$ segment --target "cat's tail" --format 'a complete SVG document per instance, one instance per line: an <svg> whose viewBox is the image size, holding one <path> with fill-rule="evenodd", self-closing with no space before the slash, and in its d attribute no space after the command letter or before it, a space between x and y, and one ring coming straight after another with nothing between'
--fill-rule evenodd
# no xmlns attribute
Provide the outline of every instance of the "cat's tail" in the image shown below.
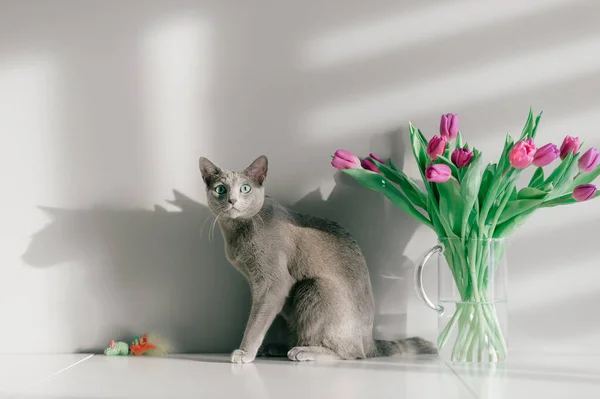
<svg viewBox="0 0 600 399"><path fill-rule="evenodd" d="M436 346L433 343L418 337L413 337L395 341L389 341L375 340L375 344L378 356L409 355L434 354L438 353Z"/></svg>

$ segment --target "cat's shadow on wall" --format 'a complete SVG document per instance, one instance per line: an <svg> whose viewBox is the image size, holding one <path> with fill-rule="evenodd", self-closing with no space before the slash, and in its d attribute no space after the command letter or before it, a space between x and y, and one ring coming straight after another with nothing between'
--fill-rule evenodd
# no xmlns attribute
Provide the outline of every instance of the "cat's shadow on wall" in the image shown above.
<svg viewBox="0 0 600 399"><path fill-rule="evenodd" d="M80 350L100 351L111 338L125 339L145 331L157 331L170 338L179 352L227 352L237 347L241 339L249 308L249 290L246 282L225 260L223 243L218 225L214 229L210 212L206 206L174 190L174 200L169 201L176 209L171 211L157 205L154 210L127 210L106 208L76 209L43 208L52 220L34 236L22 260L29 265L40 268L60 265L67 268L68 282L62 288L65 300L57 308L57 323L63 323ZM402 254L418 225L391 205L380 195L362 188L348 176L338 172L335 187L325 199L318 189L291 206L296 210L331 219L340 223L354 235L362 249L369 265L376 303L376 337L395 338L405 334L405 313L412 263ZM281 324L276 323L268 336L276 341L283 338ZM94 311L95 327L82 323ZM113 310L108 314L102 311L108 302ZM105 304L95 308L94 303Z"/></svg>

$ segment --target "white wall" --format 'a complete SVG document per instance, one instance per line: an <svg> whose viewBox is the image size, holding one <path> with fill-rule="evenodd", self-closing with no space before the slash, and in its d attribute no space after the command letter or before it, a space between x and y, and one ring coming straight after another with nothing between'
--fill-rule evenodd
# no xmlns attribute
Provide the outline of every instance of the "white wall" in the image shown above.
<svg viewBox="0 0 600 399"><path fill-rule="evenodd" d="M270 157L269 193L284 203L341 221L357 236L369 261L379 309L377 332L384 336L416 334L434 337L437 317L418 302L408 281L411 263L436 241L434 236L375 195L334 177L328 156L340 146L364 155L370 151L393 157L414 176L416 171L406 150L408 120L434 135L441 112L459 112L463 134L491 158L498 156L505 132L519 133L530 105L545 111L540 139L558 142L567 133L584 136L588 145L600 145L600 56L599 2L595 1L547 0L421 2L406 0L280 2L276 1L5 1L0 1L0 167L3 189L0 206L0 315L3 321L0 352L67 352L102 348L109 340L150 330L165 333L183 351L228 351L237 346L244 326L249 302L247 284L225 261L219 232L210 240L210 221L196 160L202 154L227 167L241 168L263 152ZM600 202L540 212L514 237L510 260L510 344L515 348L543 348L554 351L597 349L600 321L594 306L600 301L596 229ZM435 269L428 270L428 288L435 289Z"/></svg>

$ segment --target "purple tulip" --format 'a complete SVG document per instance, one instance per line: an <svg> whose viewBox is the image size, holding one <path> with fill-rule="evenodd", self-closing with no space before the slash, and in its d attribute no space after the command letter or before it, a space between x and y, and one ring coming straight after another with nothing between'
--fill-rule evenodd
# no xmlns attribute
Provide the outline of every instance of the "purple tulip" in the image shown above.
<svg viewBox="0 0 600 399"><path fill-rule="evenodd" d="M361 161L361 165L364 169L369 170L376 173L380 173L380 171L374 163L368 158L366 158Z"/></svg>
<svg viewBox="0 0 600 399"><path fill-rule="evenodd" d="M351 152L344 150L337 150L335 153L331 163L335 168L340 170L347 169L361 168L361 162L359 158Z"/></svg>
<svg viewBox="0 0 600 399"><path fill-rule="evenodd" d="M541 147L537 150L533 159L533 164L539 167L543 167L548 165L560 156L560 151L556 145L550 143Z"/></svg>
<svg viewBox="0 0 600 399"><path fill-rule="evenodd" d="M570 136L566 136L560 148L560 156L561 160L564 160L569 154L569 153L573 152L573 154L577 154L579 150L580 142L579 138L572 137Z"/></svg>
<svg viewBox="0 0 600 399"><path fill-rule="evenodd" d="M458 115L450 113L441 116L440 127L440 134L441 136L451 140L456 138L459 130L458 123Z"/></svg>
<svg viewBox="0 0 600 399"><path fill-rule="evenodd" d="M457 148L459 149L454 150L451 156L451 160L458 168L463 168L469 165L473 158L474 154L472 151L465 149Z"/></svg>
<svg viewBox="0 0 600 399"><path fill-rule="evenodd" d="M440 164L435 164L428 167L425 172L426 179L430 182L439 183L443 183L447 182L450 178L451 174L451 170L448 165Z"/></svg>
<svg viewBox="0 0 600 399"><path fill-rule="evenodd" d="M382 164L385 164L385 162L380 158L373 153L371 153L370 152L369 157L378 162Z"/></svg>
<svg viewBox="0 0 600 399"><path fill-rule="evenodd" d="M578 164L579 168L582 173L588 173L594 170L600 162L600 154L595 148L591 148L583 154L579 160Z"/></svg>
<svg viewBox="0 0 600 399"><path fill-rule="evenodd" d="M438 157L438 155L443 155L445 150L447 141L446 137L438 136L433 136L429 142L427 148L427 153L432 160L436 160Z"/></svg>
<svg viewBox="0 0 600 399"><path fill-rule="evenodd" d="M572 194L574 199L579 202L586 201L594 197L597 191L596 185L591 184L585 184L577 186L574 190Z"/></svg>

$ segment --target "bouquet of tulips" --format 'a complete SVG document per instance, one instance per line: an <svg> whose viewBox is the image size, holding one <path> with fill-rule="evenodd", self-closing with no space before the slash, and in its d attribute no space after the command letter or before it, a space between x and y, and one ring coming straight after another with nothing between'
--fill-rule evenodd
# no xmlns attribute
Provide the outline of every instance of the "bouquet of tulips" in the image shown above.
<svg viewBox="0 0 600 399"><path fill-rule="evenodd" d="M461 297L462 308L458 308L438 339L438 349L443 349L452 330L456 328L459 335L476 334L494 338L489 353L491 362L506 357L506 345L493 304L484 304L488 289L488 276L495 272L493 268L503 256L504 250L492 251L497 259L487 259L489 252L484 247L495 240L506 238L527 220L536 210L588 200L598 196L597 189L592 183L600 174L600 153L593 147L581 153L579 139L567 135L560 147L551 143L538 147L536 143L536 135L541 115L534 116L531 109L526 124L518 141L507 135L499 161L483 166L481 152L465 144L459 131L458 116L453 114L442 115L439 134L427 140L419 129L409 124L411 148L424 184L424 190L395 166L391 159L386 162L373 154L361 159L346 150L337 150L331 163L369 189L379 192L408 214L433 230L444 244L444 254ZM478 339L457 339L452 355L454 360L465 359L470 348L464 344ZM517 189L517 181L523 170L530 167L536 168L527 186ZM544 168L561 158L556 167L546 176Z"/></svg>

